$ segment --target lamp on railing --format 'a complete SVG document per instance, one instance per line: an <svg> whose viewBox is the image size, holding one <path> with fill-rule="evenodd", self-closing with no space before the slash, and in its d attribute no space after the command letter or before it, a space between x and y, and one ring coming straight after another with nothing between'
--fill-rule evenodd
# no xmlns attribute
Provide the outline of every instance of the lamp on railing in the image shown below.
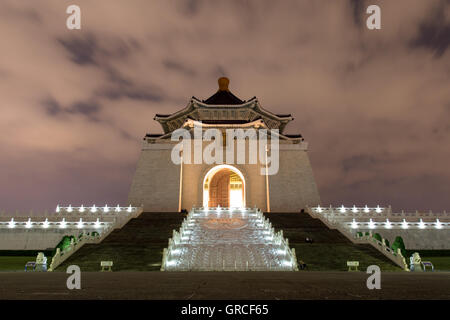
<svg viewBox="0 0 450 320"><path fill-rule="evenodd" d="M390 223L389 219L386 219L385 227L388 229L391 229L392 228L392 224Z"/></svg>
<svg viewBox="0 0 450 320"><path fill-rule="evenodd" d="M436 219L436 221L435 225L436 229L442 229L442 225L440 221L438 220L440 219Z"/></svg>
<svg viewBox="0 0 450 320"><path fill-rule="evenodd" d="M408 224L405 219L403 219L402 226L403 229L408 229Z"/></svg>
<svg viewBox="0 0 450 320"><path fill-rule="evenodd" d="M103 210L105 213L109 212L109 209L106 203L105 206L103 209Z"/></svg>
<svg viewBox="0 0 450 320"><path fill-rule="evenodd" d="M369 213L370 211L370 210L367 205L365 205L364 210L365 213Z"/></svg>
<svg viewBox="0 0 450 320"><path fill-rule="evenodd" d="M83 222L81 217L79 221L77 224L77 228L81 229L83 226Z"/></svg>
<svg viewBox="0 0 450 320"><path fill-rule="evenodd" d="M79 209L79 212L85 212L85 207L84 209L83 203Z"/></svg>
<svg viewBox="0 0 450 320"><path fill-rule="evenodd" d="M31 228L32 226L31 222L31 218L29 218L25 226L27 227L25 228Z"/></svg>
<svg viewBox="0 0 450 320"><path fill-rule="evenodd" d="M94 225L95 228L100 228L100 222L98 217Z"/></svg>
<svg viewBox="0 0 450 320"><path fill-rule="evenodd" d="M59 203L56 208L56 212L59 213L60 212L60 208Z"/></svg>
<svg viewBox="0 0 450 320"><path fill-rule="evenodd" d="M67 207L67 212L72 212L73 210L71 205L70 203L68 209Z"/></svg>
<svg viewBox="0 0 450 320"><path fill-rule="evenodd" d="M15 227L15 223L14 218L11 218L10 222L8 224L8 228L14 228Z"/></svg>
<svg viewBox="0 0 450 320"><path fill-rule="evenodd" d="M64 217L60 223L60 228L66 228L66 222Z"/></svg>
<svg viewBox="0 0 450 320"><path fill-rule="evenodd" d="M345 213L346 211L346 209L343 204L340 209L341 214L342 213Z"/></svg>
<svg viewBox="0 0 450 320"><path fill-rule="evenodd" d="M382 210L378 204L375 210L377 213L381 213L382 211Z"/></svg>
<svg viewBox="0 0 450 320"><path fill-rule="evenodd" d="M358 228L358 224L354 218L351 224L351 228L353 229L357 229Z"/></svg>
<svg viewBox="0 0 450 320"><path fill-rule="evenodd" d="M323 211L323 210L320 205L318 205L316 210L318 213L322 213Z"/></svg>
<svg viewBox="0 0 450 320"><path fill-rule="evenodd" d="M121 210L119 204L118 204L115 209L115 212L120 212Z"/></svg>
<svg viewBox="0 0 450 320"><path fill-rule="evenodd" d="M43 224L43 228L48 228L49 226L48 218L46 218Z"/></svg>
<svg viewBox="0 0 450 320"><path fill-rule="evenodd" d="M357 207L355 206L357 205L353 205L352 211L353 213L357 213L358 211Z"/></svg>
<svg viewBox="0 0 450 320"><path fill-rule="evenodd" d="M91 207L90 211L93 213L97 212L97 208L96 208L95 204Z"/></svg>
<svg viewBox="0 0 450 320"><path fill-rule="evenodd" d="M375 227L375 225L372 219L370 219L369 222L369 227L370 229L374 229Z"/></svg>
<svg viewBox="0 0 450 320"><path fill-rule="evenodd" d="M426 227L422 219L420 219L419 226L420 229L424 229Z"/></svg>

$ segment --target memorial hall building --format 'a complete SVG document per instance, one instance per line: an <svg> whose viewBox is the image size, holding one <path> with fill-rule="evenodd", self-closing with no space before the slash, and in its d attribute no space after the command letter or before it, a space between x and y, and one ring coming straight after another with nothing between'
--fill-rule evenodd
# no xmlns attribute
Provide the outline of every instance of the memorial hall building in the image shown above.
<svg viewBox="0 0 450 320"><path fill-rule="evenodd" d="M263 108L256 97L245 101L235 96L229 89L229 80L223 77L218 80L219 90L205 101L192 97L186 107L172 114L158 114L153 118L160 123L163 132L159 134L146 134L143 140L142 149L129 194L129 203L134 206L143 206L145 212L172 212L184 209L189 210L193 207L256 207L268 212L297 212L309 206L318 206L320 199L308 155L308 144L300 134L285 134L285 128L294 118L289 114L274 113ZM222 134L223 161L213 163L193 161L196 141L195 129L203 132L210 129L220 130ZM244 163L237 160L237 151L231 159L225 157L228 148L240 149L236 146L240 138L235 136L233 141L227 140L226 129L239 129L257 131L257 141L262 133L267 134L267 147L263 150L252 150L250 137L244 137L245 155ZM181 149L182 163L175 163L172 158L174 150L181 140L172 138L177 129L184 129L190 133L192 147ZM268 169L268 159L278 162L276 173L270 173ZM200 143L203 152L212 143L204 139ZM256 151L261 156L256 164L249 160ZM278 143L271 143L274 137ZM192 159L188 164L185 158Z"/></svg>

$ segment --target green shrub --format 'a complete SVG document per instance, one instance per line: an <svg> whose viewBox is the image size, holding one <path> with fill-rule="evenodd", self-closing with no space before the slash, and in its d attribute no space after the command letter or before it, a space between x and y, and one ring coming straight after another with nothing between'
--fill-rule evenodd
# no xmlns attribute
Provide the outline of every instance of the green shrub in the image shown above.
<svg viewBox="0 0 450 320"><path fill-rule="evenodd" d="M386 247L390 247L390 244L388 239L385 239L385 243Z"/></svg>
<svg viewBox="0 0 450 320"><path fill-rule="evenodd" d="M406 257L406 251L404 243L402 237L398 236L397 236L394 241L391 248L393 249L395 253L397 253L397 249L400 248L401 252L404 257Z"/></svg>
<svg viewBox="0 0 450 320"><path fill-rule="evenodd" d="M64 251L66 249L70 246L72 238L75 242L76 240L77 239L73 236L69 236L65 235L67 236L63 236L62 240L59 242L53 251L52 255L54 255L56 252L57 248L60 248L60 251Z"/></svg>
<svg viewBox="0 0 450 320"><path fill-rule="evenodd" d="M356 233L357 237L362 237L363 235L363 233L362 232L358 232Z"/></svg>
<svg viewBox="0 0 450 320"><path fill-rule="evenodd" d="M373 233L373 238L381 242L382 240L382 238L380 234L379 233L375 233L374 235Z"/></svg>

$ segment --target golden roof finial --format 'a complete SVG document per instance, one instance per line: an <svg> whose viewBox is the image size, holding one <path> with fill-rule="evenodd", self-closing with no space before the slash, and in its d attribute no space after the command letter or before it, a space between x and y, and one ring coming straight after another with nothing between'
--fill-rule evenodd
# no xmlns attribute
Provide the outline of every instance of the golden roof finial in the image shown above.
<svg viewBox="0 0 450 320"><path fill-rule="evenodd" d="M218 79L219 91L229 91L228 87L229 85L230 80L226 77L221 77Z"/></svg>

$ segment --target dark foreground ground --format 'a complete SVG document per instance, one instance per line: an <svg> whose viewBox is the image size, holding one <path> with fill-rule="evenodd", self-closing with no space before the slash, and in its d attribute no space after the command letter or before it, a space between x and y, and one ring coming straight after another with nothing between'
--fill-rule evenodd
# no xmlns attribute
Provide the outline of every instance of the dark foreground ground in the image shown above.
<svg viewBox="0 0 450 320"><path fill-rule="evenodd" d="M194 299L224 299L228 300L243 299L370 299L450 299L450 272L422 273L386 272L381 274L381 290L369 290L365 284L369 275L364 272L192 272L188 273L176 272L85 272L81 273L81 290L70 290L65 286L68 275L62 272L46 273L2 272L0 276L0 299Z"/></svg>

